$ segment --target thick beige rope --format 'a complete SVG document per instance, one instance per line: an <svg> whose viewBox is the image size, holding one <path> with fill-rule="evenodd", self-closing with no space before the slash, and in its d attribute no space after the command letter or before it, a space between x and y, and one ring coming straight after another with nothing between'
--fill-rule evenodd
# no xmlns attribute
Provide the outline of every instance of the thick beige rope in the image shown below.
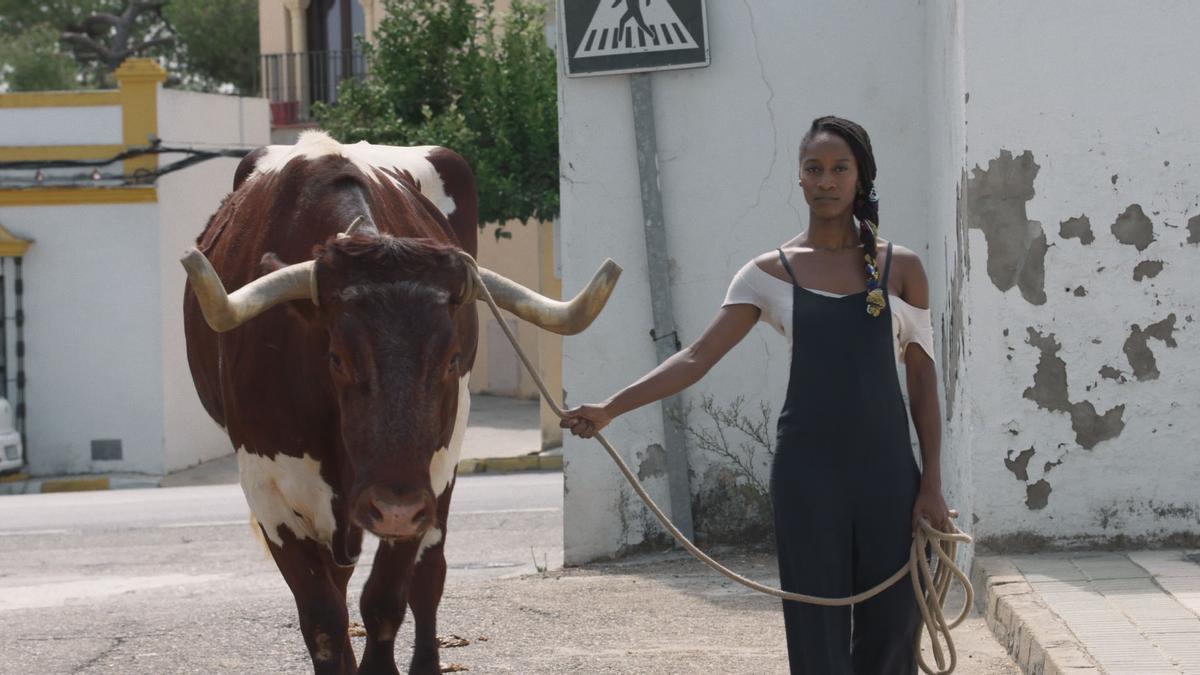
<svg viewBox="0 0 1200 675"><path fill-rule="evenodd" d="M725 567L698 548L680 532L640 484L636 476L611 444L599 431L595 436L641 499L679 543L698 559L730 579L753 590L782 599L824 606L844 606L861 603L879 594L906 576L910 578L937 665L937 671L928 665L921 654L919 633L915 650L920 668L931 675L950 675L957 665L957 655L950 632L965 619L973 602L973 590L968 578L955 563L958 544L971 542L971 537L959 530L952 520L958 514L952 511L948 532L938 531L922 518L911 547L909 561L889 578L868 590L846 598L828 598L790 592L764 585L742 576ZM536 369L520 346L478 273L473 258L465 253L482 296L547 403L560 419L565 417L565 413L552 396ZM952 578L958 580L965 590L965 600L961 614L949 623L944 616L944 608ZM929 546L938 559L935 572L931 572L929 561L919 553ZM920 587L923 579L925 590Z"/></svg>

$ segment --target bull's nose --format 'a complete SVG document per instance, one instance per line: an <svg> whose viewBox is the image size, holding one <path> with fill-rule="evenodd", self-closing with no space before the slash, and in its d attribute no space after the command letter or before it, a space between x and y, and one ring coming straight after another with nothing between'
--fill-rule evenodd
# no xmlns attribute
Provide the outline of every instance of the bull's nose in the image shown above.
<svg viewBox="0 0 1200 675"><path fill-rule="evenodd" d="M432 495L428 491L411 492L403 494L377 487L369 487L360 494L354 510L354 519L357 524L380 537L395 538L414 538L422 536L433 524L436 512L436 503Z"/></svg>

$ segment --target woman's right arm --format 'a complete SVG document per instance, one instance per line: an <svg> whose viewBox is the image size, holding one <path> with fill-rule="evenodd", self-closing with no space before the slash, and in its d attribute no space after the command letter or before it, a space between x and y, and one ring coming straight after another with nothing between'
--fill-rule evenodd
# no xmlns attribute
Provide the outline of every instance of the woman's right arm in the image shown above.
<svg viewBox="0 0 1200 675"><path fill-rule="evenodd" d="M684 349L674 354L640 379L627 386L600 404L581 405L566 411L560 426L583 438L589 438L609 424L616 417L629 411L676 394L701 379L728 351L745 337L759 319L760 308L751 304L733 304L722 307L701 337Z"/></svg>

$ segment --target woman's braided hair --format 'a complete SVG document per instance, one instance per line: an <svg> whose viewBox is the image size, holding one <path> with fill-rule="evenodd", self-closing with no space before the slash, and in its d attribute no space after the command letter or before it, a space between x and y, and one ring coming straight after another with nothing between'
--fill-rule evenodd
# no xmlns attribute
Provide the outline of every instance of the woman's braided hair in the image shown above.
<svg viewBox="0 0 1200 675"><path fill-rule="evenodd" d="M886 304L885 295L881 285L881 275L877 262L877 245L879 218L879 205L874 186L877 168L869 136L864 128L854 122L834 116L825 116L814 119L800 146L801 154L807 143L818 133L827 132L842 138L849 146L856 161L858 173L858 186L853 205L853 214L858 221L859 236L864 248L866 268L868 275L867 311L871 316L879 316Z"/></svg>

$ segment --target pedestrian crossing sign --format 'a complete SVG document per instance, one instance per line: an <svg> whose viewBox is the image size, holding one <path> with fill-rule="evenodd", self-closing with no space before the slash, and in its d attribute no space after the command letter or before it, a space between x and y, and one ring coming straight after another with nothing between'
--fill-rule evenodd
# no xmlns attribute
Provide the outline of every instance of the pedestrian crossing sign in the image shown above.
<svg viewBox="0 0 1200 675"><path fill-rule="evenodd" d="M559 14L561 42L560 50L568 76L597 75L707 66L709 62L705 5L704 0L559 0Z"/></svg>

